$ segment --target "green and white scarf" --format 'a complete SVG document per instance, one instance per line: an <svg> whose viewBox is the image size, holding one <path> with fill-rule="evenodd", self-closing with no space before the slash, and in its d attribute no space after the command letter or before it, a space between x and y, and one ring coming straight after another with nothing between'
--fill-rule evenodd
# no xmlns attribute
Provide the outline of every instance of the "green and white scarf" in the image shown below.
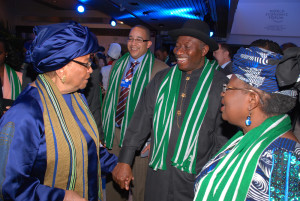
<svg viewBox="0 0 300 201"><path fill-rule="evenodd" d="M14 69L12 69L9 65L5 64L5 68L8 76L10 85L11 87L11 100L15 100L20 93L21 91L21 83L17 75L17 74Z"/></svg>
<svg viewBox="0 0 300 201"><path fill-rule="evenodd" d="M112 70L109 80L109 87L103 103L102 114L102 118L103 130L105 138L105 144L108 149L112 149L114 136L115 132L115 117L118 101L120 89L120 84L124 74L126 68L130 58L130 54L127 53L117 61ZM151 77L152 68L154 63L154 55L148 50L144 58L136 72L133 77L131 87L129 94L127 98L126 107L121 127L121 135L119 147L123 146L122 145L126 129L142 93L144 89L149 82Z"/></svg>
<svg viewBox="0 0 300 201"><path fill-rule="evenodd" d="M199 131L202 125L208 106L208 97L214 74L216 62L210 63L208 59L205 58L205 64L203 68L203 71L198 81L192 96L182 125L180 131L173 157L172 158L172 165L183 171L190 173L196 173L195 170L197 150ZM176 109L180 86L182 73L176 65L166 76L161 84L159 89L155 107L153 125L154 134L153 153L149 165L155 170L159 169L166 170L166 160L168 145Z"/></svg>
<svg viewBox="0 0 300 201"><path fill-rule="evenodd" d="M242 130L240 131L228 141L226 145L216 154L215 158L221 153L232 147L240 137L241 139L237 144L230 152L230 153L221 159L215 168L200 180L199 183L194 201L212 201L216 200L220 201L223 200L238 201L245 200L251 182L261 154L274 140L291 129L291 122L288 115L281 115L277 116L274 116L265 120L261 125L251 130L243 136Z"/></svg>

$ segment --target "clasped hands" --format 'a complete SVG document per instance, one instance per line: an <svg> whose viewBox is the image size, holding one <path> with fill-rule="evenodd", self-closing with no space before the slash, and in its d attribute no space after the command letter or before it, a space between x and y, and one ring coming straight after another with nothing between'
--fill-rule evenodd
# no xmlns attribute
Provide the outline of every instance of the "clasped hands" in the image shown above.
<svg viewBox="0 0 300 201"><path fill-rule="evenodd" d="M112 174L113 180L119 185L121 189L124 189L129 190L129 188L131 180L134 180L134 177L133 177L131 168L129 164L123 163L118 163L114 169L113 168Z"/></svg>

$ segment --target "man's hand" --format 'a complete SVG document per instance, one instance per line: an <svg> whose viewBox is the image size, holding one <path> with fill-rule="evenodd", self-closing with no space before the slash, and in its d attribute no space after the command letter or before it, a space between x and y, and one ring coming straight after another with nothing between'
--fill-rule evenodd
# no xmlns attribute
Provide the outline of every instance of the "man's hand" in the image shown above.
<svg viewBox="0 0 300 201"><path fill-rule="evenodd" d="M125 163L118 163L116 167L114 168L112 172L113 180L119 185L121 189L124 189L129 190L129 187L131 180L134 180L134 177L133 177L130 165L129 165Z"/></svg>
<svg viewBox="0 0 300 201"><path fill-rule="evenodd" d="M87 199L82 198L80 195L75 192L70 190L66 190L65 192L65 196L63 201L87 201Z"/></svg>

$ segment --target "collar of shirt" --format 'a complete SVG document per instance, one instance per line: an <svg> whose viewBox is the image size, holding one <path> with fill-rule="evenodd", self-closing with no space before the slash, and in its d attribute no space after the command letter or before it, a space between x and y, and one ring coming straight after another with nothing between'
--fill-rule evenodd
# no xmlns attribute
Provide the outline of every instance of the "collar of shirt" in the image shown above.
<svg viewBox="0 0 300 201"><path fill-rule="evenodd" d="M133 59L130 55L130 58L124 73L123 76L123 80L125 76L130 67L132 62L137 61L140 63L134 68L133 75L134 75L137 70L141 65L142 61L144 58L146 53L139 58L135 60L136 59Z"/></svg>
<svg viewBox="0 0 300 201"><path fill-rule="evenodd" d="M232 61L229 61L227 62L222 65L221 66L222 70L223 69L227 66L226 65L230 63Z"/></svg>

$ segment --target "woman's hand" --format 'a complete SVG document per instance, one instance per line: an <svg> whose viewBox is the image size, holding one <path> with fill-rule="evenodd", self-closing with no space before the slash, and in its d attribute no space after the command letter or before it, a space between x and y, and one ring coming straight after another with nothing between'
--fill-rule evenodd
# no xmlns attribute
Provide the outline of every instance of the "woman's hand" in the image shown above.
<svg viewBox="0 0 300 201"><path fill-rule="evenodd" d="M87 199L83 198L75 192L70 190L66 190L65 192L65 196L63 201L88 201Z"/></svg>

